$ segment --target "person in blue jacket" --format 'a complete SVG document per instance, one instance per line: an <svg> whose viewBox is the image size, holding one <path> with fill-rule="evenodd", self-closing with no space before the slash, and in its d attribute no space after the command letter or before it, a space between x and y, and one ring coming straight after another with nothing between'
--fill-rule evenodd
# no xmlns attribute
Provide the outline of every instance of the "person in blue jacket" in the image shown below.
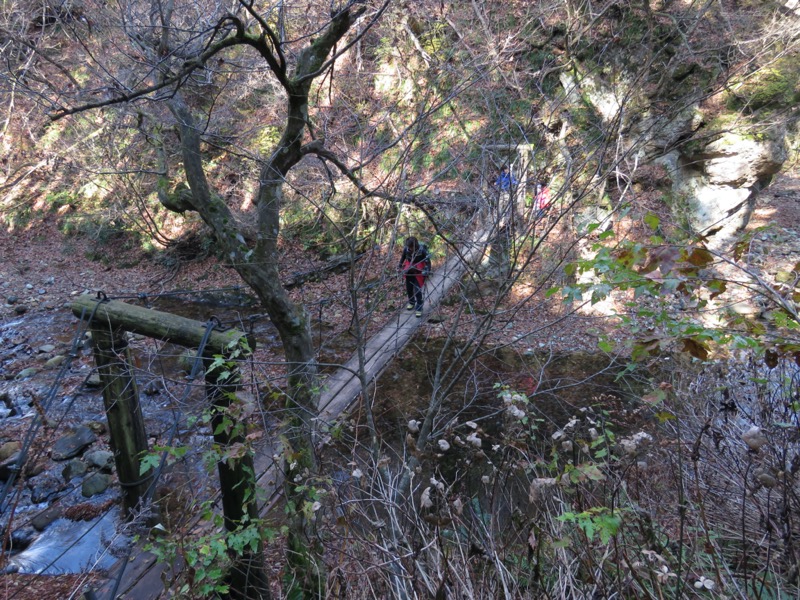
<svg viewBox="0 0 800 600"><path fill-rule="evenodd" d="M405 278L405 286L408 299L407 310L416 310L416 317L421 317L423 309L423 288L426 280L431 270L431 263L427 248L424 244L420 244L416 237L410 236L405 241L398 268Z"/></svg>
<svg viewBox="0 0 800 600"><path fill-rule="evenodd" d="M494 186L501 191L509 191L511 187L517 185L517 180L510 174L508 166L503 166L495 181Z"/></svg>

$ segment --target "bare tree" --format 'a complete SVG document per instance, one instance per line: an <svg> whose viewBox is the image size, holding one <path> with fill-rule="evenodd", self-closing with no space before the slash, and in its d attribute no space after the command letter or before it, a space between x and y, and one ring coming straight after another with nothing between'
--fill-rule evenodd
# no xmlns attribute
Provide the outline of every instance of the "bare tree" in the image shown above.
<svg viewBox="0 0 800 600"><path fill-rule="evenodd" d="M140 122L148 118L177 129L183 168L190 193L171 199L170 208L196 211L210 228L225 256L260 299L280 334L286 359L288 385L286 399L291 417L286 429L287 496L298 508L290 517L288 559L298 580L297 587L310 596L322 593L322 565L317 562L304 508L309 499L294 479L313 477L317 469L311 434L318 390L316 358L305 308L292 302L280 281L278 242L286 176L303 158L313 155L332 163L355 181L353 172L327 148L324 139L319 137L310 112L312 86L318 78L331 76L336 59L355 42L347 37L357 22L362 36L384 11L390 2L375 3L359 0L331 3L329 13L315 5L303 26L296 3L258 3L241 1L224 6L215 3L121 2L116 9L101 3L92 6L96 29L113 32L100 47L89 40L83 42L84 56L90 61L88 86L81 86L62 68L63 78L72 79L72 85L61 87L53 81L37 86L44 102L50 102L54 120L89 111L124 105ZM236 75L244 76L249 71L272 78L285 103L281 136L259 161L254 197L258 225L244 225L214 188L208 176L207 144L225 143L212 135L215 104L202 95L210 90L219 95ZM287 27L286 10L294 11L291 27ZM26 80L25 74L16 71L17 82Z"/></svg>

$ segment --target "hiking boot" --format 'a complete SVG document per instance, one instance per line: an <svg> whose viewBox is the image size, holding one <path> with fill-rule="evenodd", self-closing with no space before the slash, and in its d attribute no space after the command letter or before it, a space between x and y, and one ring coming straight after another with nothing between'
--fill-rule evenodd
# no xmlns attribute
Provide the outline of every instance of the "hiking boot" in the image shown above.
<svg viewBox="0 0 800 600"><path fill-rule="evenodd" d="M413 310L415 307L413 303L408 303L406 306L406 310Z"/></svg>
<svg viewBox="0 0 800 600"><path fill-rule="evenodd" d="M422 317L423 313L424 312L420 309L416 311L416 317L418 318Z"/></svg>

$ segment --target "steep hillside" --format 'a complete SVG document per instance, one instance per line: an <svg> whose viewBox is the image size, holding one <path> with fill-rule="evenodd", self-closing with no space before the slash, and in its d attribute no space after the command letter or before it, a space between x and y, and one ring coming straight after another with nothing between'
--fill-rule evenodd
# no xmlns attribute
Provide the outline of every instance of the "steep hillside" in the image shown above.
<svg viewBox="0 0 800 600"><path fill-rule="evenodd" d="M188 358L162 344L133 336L135 375L146 387L148 446L154 454L139 465L147 477L160 451L170 464L153 507L170 533L152 541L164 560L189 564L166 583L171 594L298 597L544 597L697 598L794 597L800 565L797 523L800 248L795 224L800 204L796 158L800 93L800 19L793 5L770 2L495 1L398 3L387 0L250 2L103 0L10 0L0 12L3 159L0 163L1 343L2 475L6 485L0 525L17 544L41 538L24 520L40 502L80 519L115 504L117 476L79 456L69 470L47 455L63 429L101 421L99 393L79 387L92 365L89 353L70 357L66 341L74 323L63 305L84 290L168 305L177 289L209 292L232 326L251 328L259 344L244 366L240 393L211 409L182 371ZM397 266L402 240L413 235L426 243L436 269L479 234L488 234L488 248L439 307L426 306L420 334L376 385L363 380L362 401L350 418L322 427L315 418L322 376L359 351L372 333L402 312L406 299ZM286 511L263 520L250 460L270 435L283 439ZM64 376L78 410L51 421L41 401L67 356L77 362ZM95 470L113 489L83 499L84 467ZM217 488L247 497L236 505L208 500ZM207 475L246 465L235 486ZM206 319L209 304L168 306ZM24 446L42 459L15 468ZM205 367L234 371L222 356ZM43 417L44 434L28 438ZM198 538L194 517L209 528Z"/></svg>

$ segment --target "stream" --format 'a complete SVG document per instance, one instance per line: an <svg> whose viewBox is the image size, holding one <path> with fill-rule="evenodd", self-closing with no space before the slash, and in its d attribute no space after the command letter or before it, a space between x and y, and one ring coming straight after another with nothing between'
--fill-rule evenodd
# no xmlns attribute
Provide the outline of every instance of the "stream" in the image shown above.
<svg viewBox="0 0 800 600"><path fill-rule="evenodd" d="M44 416L45 426L39 430L29 450L23 480L7 492L6 509L0 516L0 530L9 531L12 543L0 568L8 572L48 574L76 573L95 568L107 569L130 542L130 538L119 533L119 491L109 450L100 388L88 379L94 366L89 342L79 339L77 355L65 370L64 365L74 341L77 321L67 308L46 312L34 312L0 325L0 486L9 480L9 465L15 462L37 413ZM185 462L192 465L184 474L168 473L161 485L167 488L188 485L195 497L203 495L202 485L214 485L202 466L202 454L212 440L208 426L187 426L186 417L201 410L205 400L202 390L185 397L187 361L182 359L183 349L131 336L140 400L151 445L169 443L169 433L178 418L180 441L190 449ZM152 299L153 308L206 322L212 314L227 325L251 331L260 349L279 356L281 346L274 327L246 297L234 296L189 303L174 297ZM589 402L592 394L614 387L611 371L595 384L594 390L569 383L581 379L581 370L603 371L603 366L580 357L555 361L547 367L552 380L562 382L551 392L540 389L540 400L546 403L551 393L565 413L555 420L564 422L576 407ZM427 378L428 353L438 354L434 346L424 353L411 352L391 368L388 376L396 381L385 389L387 408L382 417L390 428L408 420L406 412L414 410L403 399L425 396L418 383ZM333 330L321 317L313 324L320 352L333 364L350 356L352 340L325 337ZM520 364L512 368L513 359L500 357L489 372L499 373L508 367L520 374ZM516 377L521 388L537 388L531 377ZM485 408L495 403L496 395L489 382ZM463 418L479 418L484 409L477 406L478 414L463 413ZM175 496L177 512L186 511ZM206 481L193 489L196 480Z"/></svg>
<svg viewBox="0 0 800 600"><path fill-rule="evenodd" d="M32 312L0 324L0 534L9 541L0 562L0 571L51 575L109 568L130 542L129 536L120 533L119 493L109 444L101 391L97 381L91 377L94 367L90 341L81 338L75 343L78 322L67 306L56 310ZM194 413L203 405L188 399L182 406L176 406L177 391L186 388L186 360L180 361L183 349L156 344L134 335L131 340L141 404L151 444L163 441L164 432L172 427L177 415ZM241 323L251 328L262 348L280 347L276 333L268 319L258 317L258 311L241 294L198 303L171 297L155 299L154 308L205 321L213 314L230 326ZM198 453L209 443L211 431L181 429ZM21 456L25 457L23 472L11 486L11 476ZM74 344L77 348L76 357L69 359ZM202 402L203 394L193 394Z"/></svg>

